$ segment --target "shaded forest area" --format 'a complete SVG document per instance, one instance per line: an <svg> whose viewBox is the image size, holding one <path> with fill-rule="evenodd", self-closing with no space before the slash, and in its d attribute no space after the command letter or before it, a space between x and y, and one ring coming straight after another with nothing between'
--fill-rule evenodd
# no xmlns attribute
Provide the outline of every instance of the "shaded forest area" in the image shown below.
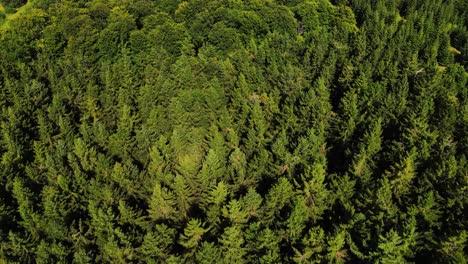
<svg viewBox="0 0 468 264"><path fill-rule="evenodd" d="M0 23L0 262L13 263L450 263L467 263L468 257L468 4L467 0L188 0L60 0L1 0Z"/></svg>

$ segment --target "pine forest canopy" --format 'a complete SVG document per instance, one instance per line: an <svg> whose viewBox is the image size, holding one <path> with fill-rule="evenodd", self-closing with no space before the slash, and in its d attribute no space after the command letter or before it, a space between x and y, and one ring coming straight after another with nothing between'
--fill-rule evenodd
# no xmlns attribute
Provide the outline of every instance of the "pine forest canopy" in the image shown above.
<svg viewBox="0 0 468 264"><path fill-rule="evenodd" d="M0 0L0 263L468 263L468 0L221 0Z"/></svg>

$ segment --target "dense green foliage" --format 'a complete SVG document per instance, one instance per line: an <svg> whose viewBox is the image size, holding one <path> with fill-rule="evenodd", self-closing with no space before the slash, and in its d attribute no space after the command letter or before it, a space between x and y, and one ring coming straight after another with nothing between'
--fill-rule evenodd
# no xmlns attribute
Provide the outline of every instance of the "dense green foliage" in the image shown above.
<svg viewBox="0 0 468 264"><path fill-rule="evenodd" d="M15 15L0 14L0 260L10 263L403 263L467 263L468 257L468 4L467 0L245 0L114 0L70 1L35 0L20 8L23 1L3 0L3 7L18 8Z"/></svg>

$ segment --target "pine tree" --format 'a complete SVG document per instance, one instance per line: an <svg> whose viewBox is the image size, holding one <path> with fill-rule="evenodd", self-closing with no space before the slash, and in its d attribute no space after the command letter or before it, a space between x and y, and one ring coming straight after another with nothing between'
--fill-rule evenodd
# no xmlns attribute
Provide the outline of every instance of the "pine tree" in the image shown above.
<svg viewBox="0 0 468 264"><path fill-rule="evenodd" d="M150 200L148 204L149 208L148 212L151 219L155 220L164 219L169 219L173 217L177 211L176 203L176 197L174 193L161 185L160 183L156 183L154 186L152 195Z"/></svg>
<svg viewBox="0 0 468 264"><path fill-rule="evenodd" d="M174 244L176 231L164 224L159 224L154 227L154 230L149 232L144 236L143 241L141 245L137 250L143 255L143 259L149 261L154 260L163 261L168 259L171 254L171 250Z"/></svg>
<svg viewBox="0 0 468 264"><path fill-rule="evenodd" d="M233 226L234 227L229 227L225 229L224 233L222 235L219 239L219 243L222 244L220 248L222 253L223 263L243 263L244 256L247 254L246 250L243 246L245 241L243 237L242 231L239 227Z"/></svg>
<svg viewBox="0 0 468 264"><path fill-rule="evenodd" d="M207 229L203 228L203 225L199 220L195 219L191 219L184 230L184 234L182 235L179 243L193 254L194 252L202 241L203 236L207 231Z"/></svg>

